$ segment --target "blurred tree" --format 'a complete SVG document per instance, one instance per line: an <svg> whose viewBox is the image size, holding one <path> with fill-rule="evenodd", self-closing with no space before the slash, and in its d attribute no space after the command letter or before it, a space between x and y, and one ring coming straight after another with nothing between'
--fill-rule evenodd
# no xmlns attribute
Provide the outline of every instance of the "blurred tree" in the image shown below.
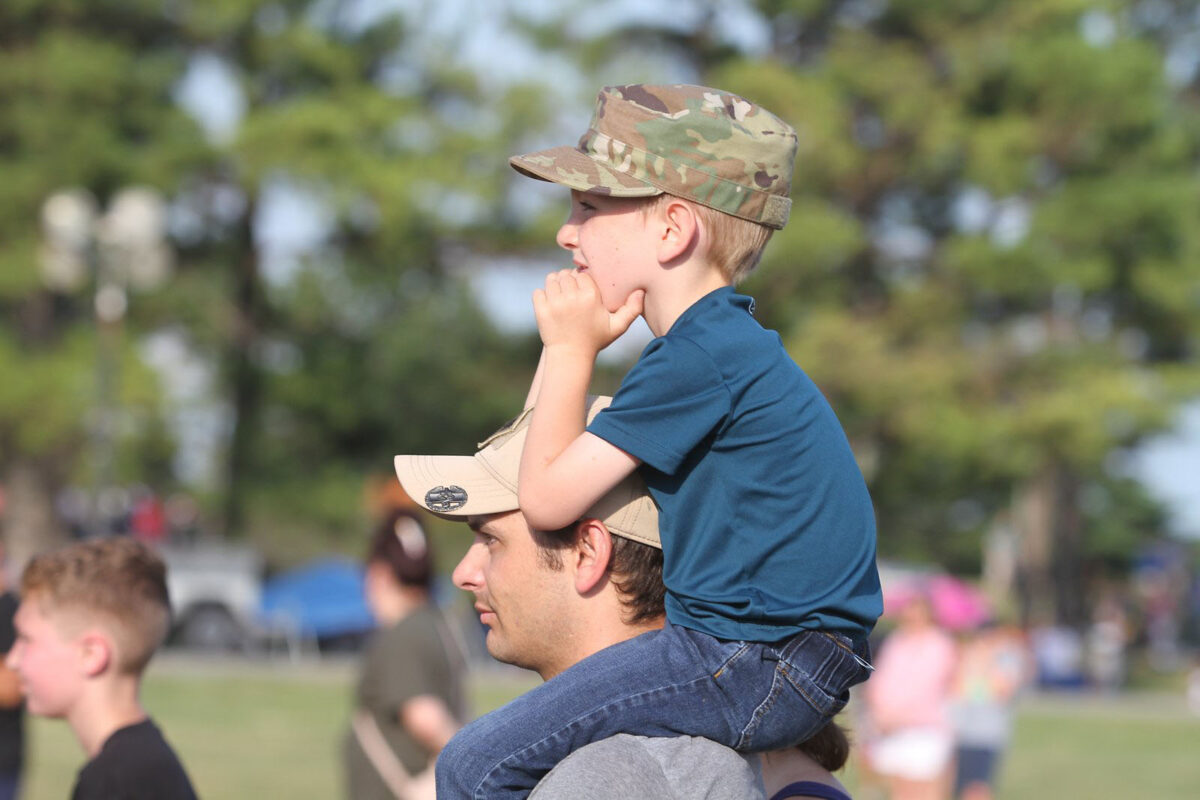
<svg viewBox="0 0 1200 800"><path fill-rule="evenodd" d="M163 439L158 387L154 375L140 363L118 320L108 324L112 366L105 368L93 305L101 253L96 248L95 229L83 231L85 249L63 274L41 270L39 253L48 246L38 218L44 202L57 191L80 186L104 209L123 187L141 183L169 190L203 148L197 128L169 103L171 85L182 63L170 20L145 12L150 3L18 2L0 5L0 187L0 374L0 487L7 493L3 535L16 562L63 534L53 506L56 491L67 482L96 485L109 473L118 480L149 477L123 470L124 460L87 445L89 438L113 436L117 451L138 451L159 464L170 443ZM111 380L121 414L115 420L101 419L96 402L98 376ZM136 330L140 322L136 315L125 319Z"/></svg>
<svg viewBox="0 0 1200 800"><path fill-rule="evenodd" d="M147 183L169 194L178 275L166 290L136 298L125 324L134 335L166 331L217 372L231 427L223 496L226 525L290 543L298 529L354 534L364 473L387 471L392 452L465 450L519 402L536 350L534 338L500 336L457 278L485 257L538 255L549 247L562 210L527 202L537 192L504 168L505 156L535 146L574 102L572 136L601 82L690 80L734 89L783 114L801 133L792 218L747 289L760 297L759 311L832 400L851 437L878 506L883 556L938 559L961 571L978 567L981 535L1003 514L1019 533L1028 614L1080 621L1081 553L1114 561L1155 525L1153 515L1102 513L1097 497L1129 498L1119 467L1124 451L1164 422L1180 396L1195 390L1200 288L1194 164L1197 149L1196 2L1113 0L950 0L677 2L668 16L581 2L541 10L528 3L487 3L553 66L510 86L458 59L481 19L461 17L447 28L439 5L302 0L134 1L11 0L0 7L0 226L0 365L21 379L0 384L0 464L14 517L49 518L52 489L67 478L82 480L96 345L88 297L45 288L36 272L38 206L62 185L84 185L105 204L122 185ZM133 478L164 461L158 395L152 376L127 353L121 406L140 409L118 459ZM209 85L189 107L200 128L177 108L197 85Z"/></svg>
<svg viewBox="0 0 1200 800"><path fill-rule="evenodd" d="M361 495L364 472L387 472L395 451L466 448L517 403L524 374L511 365L535 360L530 341L510 342L493 330L456 278L462 239L488 226L499 199L498 168L514 118L537 111L514 90L511 105L484 96L474 75L431 47L417 12L376 14L354 4L229 0L214 14L211 3L186 4L179 10L193 56L192 67L224 75L241 108L240 120L213 137L216 156L206 173L196 174L184 198L208 221L191 250L197 262L225 265L221 293L232 300L225 316L193 323L208 334L197 346L224 350L225 379L231 388L232 429L226 475L225 520L231 532L244 528L249 503L257 525L345 527L347 510ZM303 213L282 221L283 237L307 241L305 250L272 249L264 234L266 217L288 196L304 200ZM212 280L207 270L195 269L171 314L187 314L186 304ZM223 218L214 200L235 206Z"/></svg>
<svg viewBox="0 0 1200 800"><path fill-rule="evenodd" d="M767 75L747 64L724 65L716 82L755 91L797 125L802 137L799 190L803 208L843 221L845 248L834 262L812 263L802 255L825 239L820 230L801 224L789 248L799 270L770 269L785 254L778 248L757 284L794 301L794 309L772 306L797 355L848 418L851 436L874 455L873 488L879 501L883 552L923 539L930 553L953 551L936 541L972 517L982 522L1009 508L1019 536L1019 571L1025 617L1080 625L1087 614L1082 568L1088 534L1079 494L1084 483L1109 480L1123 450L1167 421L1183 393L1194 390L1200 274L1200 237L1192 223L1200 198L1188 170L1197 154L1196 118L1182 91L1168 82L1165 54L1139 20L1140 3L1057 1L1033 5L1019 2L893 2L870 7L848 3L762 3L776 18L773 53L785 67ZM807 299L815 294L836 300L819 311ZM1142 531L1130 527L1128 548Z"/></svg>
<svg viewBox="0 0 1200 800"><path fill-rule="evenodd" d="M1197 391L1196 351L1200 330L1200 199L1193 173L1200 140L1195 112L1197 4L1078 0L957 2L937 0L764 0L745 4L683 4L671 20L614 24L584 48L571 38L587 3L547 24L542 40L580 49L586 66L608 84L632 46L671 54L685 65L671 75L733 90L759 101L795 125L801 137L791 219L748 284L764 323L781 331L793 354L828 395L849 433L877 503L881 556L936 559L958 570L979 569L980 537L998 514L1010 515L1019 535L1020 575L1026 617L1079 624L1085 612L1082 561L1097 536L1105 553L1131 552L1147 526L1115 527L1080 510L1082 490L1120 481L1122 454L1147 433L1163 427L1183 396ZM731 7L758 15L748 27L763 33L757 49L731 45Z"/></svg>
<svg viewBox="0 0 1200 800"><path fill-rule="evenodd" d="M85 424L95 404L96 329L88 296L46 289L38 275L38 209L45 198L65 184L86 187L104 204L121 187L135 182L157 186L171 198L171 232L178 265L172 284L131 304L120 401L129 434L116 450L126 480L143 479L165 461L158 386L132 346L151 332L178 345L171 352L217 367L215 388L230 430L223 458L220 515L228 532L287 537L308 529L331 539L363 531L362 491L368 474L389 473L392 453L406 451L464 451L517 405L537 355L533 337L503 337L490 325L461 281L468 240L480 251L519 243L523 235L506 223L502 178L511 141L547 115L542 98L519 86L486 96L475 75L453 62L454 41L435 41L417 7L401 13L370 4L247 0L172 3L18 0L0 9L0 163L3 167L0 296L6 322L0 332L0 361L10 379L0 389L0 480L8 487L8 531L29 530L31 539L53 528L52 494L67 479L86 481Z"/></svg>

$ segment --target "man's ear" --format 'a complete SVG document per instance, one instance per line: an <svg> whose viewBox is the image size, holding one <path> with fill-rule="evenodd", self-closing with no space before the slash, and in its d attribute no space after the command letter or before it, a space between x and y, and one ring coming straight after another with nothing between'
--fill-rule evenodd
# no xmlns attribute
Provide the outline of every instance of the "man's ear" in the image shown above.
<svg viewBox="0 0 1200 800"><path fill-rule="evenodd" d="M100 675L110 667L114 659L114 647L111 638L102 632L95 630L88 630L81 635L79 643L81 657L80 666L83 673L90 678Z"/></svg>
<svg viewBox="0 0 1200 800"><path fill-rule="evenodd" d="M575 566L575 590L582 595L589 594L602 586L607 577L612 551L611 534L602 522L596 519L585 519L577 525L576 533Z"/></svg>
<svg viewBox="0 0 1200 800"><path fill-rule="evenodd" d="M660 264L668 264L689 253L698 243L702 230L699 219L694 207L682 200L673 198L659 206L660 237L657 256Z"/></svg>

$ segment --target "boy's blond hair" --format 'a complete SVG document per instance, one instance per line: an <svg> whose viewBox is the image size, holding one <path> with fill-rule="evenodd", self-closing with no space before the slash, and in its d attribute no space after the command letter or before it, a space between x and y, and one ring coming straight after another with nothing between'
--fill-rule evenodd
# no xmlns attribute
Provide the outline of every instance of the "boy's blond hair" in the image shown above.
<svg viewBox="0 0 1200 800"><path fill-rule="evenodd" d="M117 671L127 674L140 674L167 634L170 622L170 609L165 564L148 546L126 536L83 542L40 555L32 559L24 571L21 582L22 597L36 602L41 612L48 616L69 615L103 627L115 643Z"/></svg>
<svg viewBox="0 0 1200 800"><path fill-rule="evenodd" d="M773 233L773 229L762 224L743 219L677 196L665 193L645 199L642 211L644 216L660 213L671 200L683 202L693 209L708 235L708 248L704 259L719 269L724 279L731 285L735 285L748 276L758 264L763 252Z"/></svg>

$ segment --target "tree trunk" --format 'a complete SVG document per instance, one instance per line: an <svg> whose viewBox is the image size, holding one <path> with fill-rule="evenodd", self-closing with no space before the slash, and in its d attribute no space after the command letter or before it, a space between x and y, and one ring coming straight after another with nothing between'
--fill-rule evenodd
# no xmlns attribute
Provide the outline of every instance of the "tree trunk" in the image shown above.
<svg viewBox="0 0 1200 800"><path fill-rule="evenodd" d="M1056 501L1056 525L1052 565L1052 574L1056 597L1056 619L1060 624L1080 630L1089 623L1085 591L1082 558L1082 515L1079 508L1080 481L1074 471L1062 466L1058 470Z"/></svg>
<svg viewBox="0 0 1200 800"><path fill-rule="evenodd" d="M5 573L10 580L15 580L31 557L38 553L64 542L67 538L54 509L55 484L43 470L28 462L18 462L8 469L3 482L5 497L3 520L3 536L6 558Z"/></svg>
<svg viewBox="0 0 1200 800"><path fill-rule="evenodd" d="M239 237L240 256L236 265L237 270L234 289L234 325L229 352L233 420L228 452L223 526L226 535L236 536L241 534L245 515L245 489L250 471L256 430L261 404L262 380L256 357L263 321L262 294L258 255L253 236L254 202L246 209Z"/></svg>
<svg viewBox="0 0 1200 800"><path fill-rule="evenodd" d="M1059 462L1046 462L1035 476L1018 489L1014 499L1013 520L1018 539L1018 573L1019 606L1024 624L1055 624L1078 628L1087 622L1081 564L1082 519L1078 507L1078 480L1070 470Z"/></svg>
<svg viewBox="0 0 1200 800"><path fill-rule="evenodd" d="M1017 570L1019 593L1019 607L1022 623L1026 625L1044 625L1054 622L1054 595L1050 570L1054 519L1053 484L1053 470L1044 466L1037 474L1017 489L1014 499L1013 520L1018 539Z"/></svg>

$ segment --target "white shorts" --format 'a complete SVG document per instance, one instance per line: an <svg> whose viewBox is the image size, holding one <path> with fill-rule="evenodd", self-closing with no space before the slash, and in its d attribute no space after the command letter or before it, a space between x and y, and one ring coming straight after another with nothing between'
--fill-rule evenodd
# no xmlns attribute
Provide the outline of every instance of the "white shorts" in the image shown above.
<svg viewBox="0 0 1200 800"><path fill-rule="evenodd" d="M920 727L904 729L882 736L868 744L867 756L871 766L878 774L914 780L931 780L941 776L951 760L954 742L951 732L938 728Z"/></svg>

